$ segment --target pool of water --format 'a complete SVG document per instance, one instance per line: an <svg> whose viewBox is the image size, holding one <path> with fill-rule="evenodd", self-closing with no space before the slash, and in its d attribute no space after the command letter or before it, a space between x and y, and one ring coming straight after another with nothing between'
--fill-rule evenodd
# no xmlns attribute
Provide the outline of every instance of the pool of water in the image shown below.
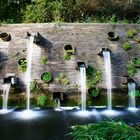
<svg viewBox="0 0 140 140"><path fill-rule="evenodd" d="M136 125L140 124L140 108L136 109L130 109L121 107L117 107L115 108L111 111L106 110L106 107L96 108L91 107L86 111L82 112L77 108L66 108L55 110L50 108L42 109L37 108L30 111L26 111L21 109L14 109L14 111L9 112L6 114L0 114L0 139L3 140L71 140L70 136L66 136L66 134L70 132L71 126L78 124L83 124L94 123L98 121L107 120L124 120L127 124L132 125Z"/></svg>

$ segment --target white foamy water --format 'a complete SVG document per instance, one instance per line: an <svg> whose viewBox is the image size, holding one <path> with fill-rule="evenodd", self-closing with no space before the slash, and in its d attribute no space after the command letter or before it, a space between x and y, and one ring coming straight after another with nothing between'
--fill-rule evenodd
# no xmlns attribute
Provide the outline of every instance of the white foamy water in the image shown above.
<svg viewBox="0 0 140 140"><path fill-rule="evenodd" d="M86 70L85 66L81 66L80 69L80 79L81 93L81 110L84 111L86 110Z"/></svg>
<svg viewBox="0 0 140 140"><path fill-rule="evenodd" d="M136 108L136 104L135 95L136 90L135 92L136 84L134 83L128 83L128 88L129 102L129 108Z"/></svg>
<svg viewBox="0 0 140 140"><path fill-rule="evenodd" d="M33 45L34 37L32 36L30 36L28 40L26 41L28 41L27 44L27 64L26 79L26 83L27 97L27 108L29 111L30 107L30 87L31 77L31 73L32 59L32 55Z"/></svg>
<svg viewBox="0 0 140 140"><path fill-rule="evenodd" d="M111 87L112 89L111 75L111 62L110 55L110 51L103 51L104 64L105 68L105 77L106 81L107 95L107 107L110 111L112 108L112 94Z"/></svg>
<svg viewBox="0 0 140 140"><path fill-rule="evenodd" d="M3 110L7 110L8 108L8 98L11 85L11 83L5 83L3 86L3 103L2 108Z"/></svg>

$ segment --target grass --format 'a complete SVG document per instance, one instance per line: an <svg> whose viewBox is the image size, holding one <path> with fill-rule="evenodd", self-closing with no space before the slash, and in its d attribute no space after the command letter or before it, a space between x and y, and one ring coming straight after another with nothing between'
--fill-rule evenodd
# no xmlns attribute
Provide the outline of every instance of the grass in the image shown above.
<svg viewBox="0 0 140 140"><path fill-rule="evenodd" d="M121 121L116 122L112 121L101 121L103 122L98 122L94 124L82 125L77 125L72 127L72 129L71 133L67 134L70 135L73 139L74 140L139 140L140 138L140 129L136 127L133 127L129 126L123 122Z"/></svg>

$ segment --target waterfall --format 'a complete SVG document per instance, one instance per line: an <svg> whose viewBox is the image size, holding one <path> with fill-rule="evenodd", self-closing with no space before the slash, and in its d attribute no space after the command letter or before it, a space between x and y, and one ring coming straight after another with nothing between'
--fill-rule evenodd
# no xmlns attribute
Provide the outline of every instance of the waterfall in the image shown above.
<svg viewBox="0 0 140 140"><path fill-rule="evenodd" d="M133 82L129 83L128 84L128 88L129 102L129 107L132 108L136 108L136 104L135 95L135 90L136 84Z"/></svg>
<svg viewBox="0 0 140 140"><path fill-rule="evenodd" d="M104 64L105 68L105 77L106 81L107 95L107 107L110 111L112 108L112 97L111 86L112 88L111 79L111 62L110 55L110 51L103 51Z"/></svg>
<svg viewBox="0 0 140 140"><path fill-rule="evenodd" d="M33 45L34 37L32 36L30 36L28 41L27 44L27 64L26 79L26 83L27 97L27 108L29 111L30 107L30 89L31 75L31 71L32 57L32 53Z"/></svg>
<svg viewBox="0 0 140 140"><path fill-rule="evenodd" d="M11 83L5 83L3 86L3 104L2 108L3 110L7 110L8 108L8 98L11 85Z"/></svg>
<svg viewBox="0 0 140 140"><path fill-rule="evenodd" d="M55 103L58 105L55 107L60 108L60 99L55 99Z"/></svg>
<svg viewBox="0 0 140 140"><path fill-rule="evenodd" d="M82 111L86 111L86 70L85 66L81 65L80 68L80 77L81 91L81 109Z"/></svg>

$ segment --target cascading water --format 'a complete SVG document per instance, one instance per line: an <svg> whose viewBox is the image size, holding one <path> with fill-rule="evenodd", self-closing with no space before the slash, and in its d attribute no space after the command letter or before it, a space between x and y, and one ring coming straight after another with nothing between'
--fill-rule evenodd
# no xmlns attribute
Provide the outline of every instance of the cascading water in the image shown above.
<svg viewBox="0 0 140 140"><path fill-rule="evenodd" d="M135 92L137 92L135 90L136 84L133 82L129 83L128 84L128 88L129 102L129 107L132 108L136 108Z"/></svg>
<svg viewBox="0 0 140 140"><path fill-rule="evenodd" d="M84 65L81 65L80 68L80 77L81 91L81 109L82 111L86 111L86 69Z"/></svg>
<svg viewBox="0 0 140 140"><path fill-rule="evenodd" d="M3 104L2 108L3 110L7 110L8 108L8 98L11 85L11 83L5 83L3 86Z"/></svg>
<svg viewBox="0 0 140 140"><path fill-rule="evenodd" d="M27 90L26 88L27 92L27 110L31 109L30 108L30 89L31 75L31 71L32 57L32 50L33 46L34 36L30 36L27 43L27 64L26 79L26 86Z"/></svg>
<svg viewBox="0 0 140 140"><path fill-rule="evenodd" d="M60 99L56 99L55 102L57 105L57 106L55 107L60 108Z"/></svg>
<svg viewBox="0 0 140 140"><path fill-rule="evenodd" d="M111 62L110 55L110 51L103 51L104 64L105 68L105 76L106 80L107 94L107 107L110 111L112 108L112 94L111 90L112 86L111 81Z"/></svg>

